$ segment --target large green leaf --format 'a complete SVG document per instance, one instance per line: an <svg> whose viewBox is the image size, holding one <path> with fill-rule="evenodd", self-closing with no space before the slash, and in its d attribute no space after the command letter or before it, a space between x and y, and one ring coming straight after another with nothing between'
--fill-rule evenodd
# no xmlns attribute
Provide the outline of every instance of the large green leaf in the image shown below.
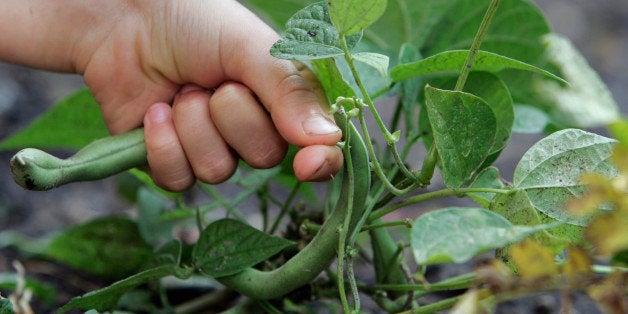
<svg viewBox="0 0 628 314"><path fill-rule="evenodd" d="M83 270L96 275L118 278L125 276L139 269L147 260L151 253L151 249L142 239L136 223L128 219L120 217L105 217L76 226L61 233L53 238L44 254L49 257L67 264L77 269Z"/></svg>
<svg viewBox="0 0 628 314"><path fill-rule="evenodd" d="M404 111L406 126L406 137L419 131L418 130L416 120L416 114L419 110L419 108L417 100L422 88L422 78L418 77L415 77L399 82L400 100ZM421 56L417 47L410 43L403 43L400 49L399 56L399 63L407 63L419 60Z"/></svg>
<svg viewBox="0 0 628 314"><path fill-rule="evenodd" d="M421 265L451 262L464 263L476 255L488 250L502 247L521 240L534 233L549 227L545 225L535 226L515 226L501 216L488 210L477 208L470 208L453 207L427 213L418 217L412 227L411 245L416 262Z"/></svg>
<svg viewBox="0 0 628 314"><path fill-rule="evenodd" d="M497 153L506 147L509 141L514 120L514 112L513 103L506 85L496 76L486 72L476 72L471 74L464 88L464 92L478 96L488 104L492 109L496 119L496 127L495 144L491 150L491 154Z"/></svg>
<svg viewBox="0 0 628 314"><path fill-rule="evenodd" d="M357 33L361 31L374 22L383 14L386 9L387 4L387 0L372 0L368 1L360 0L328 0L331 21L341 35L349 35Z"/></svg>
<svg viewBox="0 0 628 314"><path fill-rule="evenodd" d="M540 37L550 32L550 28L541 10L528 0L511 0L501 2L482 44L482 49L528 63L535 64L545 50L540 41ZM448 0L454 2L453 6L449 7L432 29L424 45L424 55L429 56L448 50L465 49L469 48L489 4L491 0ZM446 8L445 3L440 6Z"/></svg>
<svg viewBox="0 0 628 314"><path fill-rule="evenodd" d="M194 248L193 255L194 263L202 273L216 278L235 274L259 263L278 253L285 248L294 244L290 241L267 234L239 221L228 219L222 219L211 224L201 232L200 238Z"/></svg>
<svg viewBox="0 0 628 314"><path fill-rule="evenodd" d="M27 128L11 136L0 143L0 150L10 150L30 147L44 149L79 149L95 140L109 135L97 103L88 89L83 89L58 102L45 113L32 122Z"/></svg>
<svg viewBox="0 0 628 314"><path fill-rule="evenodd" d="M542 221L537 211L532 205L525 191L518 190L508 194L497 195L490 204L490 209L509 220L513 224L519 225L534 226L545 224L557 223L555 220ZM538 242L550 248L556 253L558 253L571 243L575 244L580 242L581 238L570 238L570 235L563 234L563 236L554 235L549 231L557 228L555 227L552 229L544 230L537 233L533 236Z"/></svg>
<svg viewBox="0 0 628 314"><path fill-rule="evenodd" d="M242 0L241 2L262 18L264 20L276 29L280 29L294 13L308 5L317 2L317 0L275 0L271 1L265 0Z"/></svg>
<svg viewBox="0 0 628 314"><path fill-rule="evenodd" d="M439 167L441 170L444 182L448 187L456 188L468 183L480 170L485 161L492 151L495 144L495 139L497 131L496 117L491 108L485 101L473 95L461 92L442 90L427 86L425 91L426 99L426 106L435 144L440 157Z"/></svg>
<svg viewBox="0 0 628 314"><path fill-rule="evenodd" d="M271 48L271 54L277 58L295 60L310 60L343 55L344 53L338 32L331 23L327 2L323 1L310 5L294 14L285 25L286 29L281 39L276 42ZM359 41L362 36L362 32L346 37L348 49L352 49Z"/></svg>
<svg viewBox="0 0 628 314"><path fill-rule="evenodd" d="M595 172L611 177L616 176L616 171L610 160L615 140L577 129L566 129L552 134L533 145L524 155L515 170L513 183L515 187L525 190L535 208L554 219L576 225L584 225L586 220L576 219L563 210L564 203L584 193L585 186L579 182L581 176L586 173Z"/></svg>
<svg viewBox="0 0 628 314"><path fill-rule="evenodd" d="M173 274L173 268L167 265L149 269L127 278L119 281L105 288L90 292L84 295L74 298L68 303L59 309L59 312L65 312L75 308L86 310L95 309L99 311L104 311L113 309L117 304L122 295L134 288L138 286Z"/></svg>
<svg viewBox="0 0 628 314"><path fill-rule="evenodd" d="M466 58L469 52L468 50L454 50L440 53L418 61L398 65L391 70L391 78L395 81L403 80L411 77L430 74L454 73L458 74L465 65ZM537 73L562 83L566 83L563 79L547 71L521 61L490 52L480 50L476 54L473 65L473 70L478 71L483 71L495 73L507 69L515 69L529 71Z"/></svg>

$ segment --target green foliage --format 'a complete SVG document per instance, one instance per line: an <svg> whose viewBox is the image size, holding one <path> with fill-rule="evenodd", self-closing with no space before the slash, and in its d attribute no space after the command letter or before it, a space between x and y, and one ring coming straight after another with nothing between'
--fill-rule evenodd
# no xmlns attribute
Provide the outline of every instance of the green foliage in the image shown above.
<svg viewBox="0 0 628 314"><path fill-rule="evenodd" d="M392 69L391 74L392 81L401 81L415 76L432 74L457 73L464 67L466 57L470 51L466 50L455 50L453 51L446 51L415 62L401 64ZM506 69L515 69L529 71L541 74L562 83L568 83L559 77L547 71L526 63L487 51L478 51L473 66L474 71L483 71L496 73Z"/></svg>
<svg viewBox="0 0 628 314"><path fill-rule="evenodd" d="M67 264L77 269L83 270L97 275L115 278L126 276L136 271L144 264L151 253L150 248L142 239L136 223L128 219L119 217L109 217L95 220L85 224L71 228L56 236L50 242L44 255Z"/></svg>
<svg viewBox="0 0 628 314"><path fill-rule="evenodd" d="M511 243L519 241L536 232L546 229L548 225L524 226L513 225L502 216L488 210L477 208L470 208L452 207L424 214L417 218L412 228L412 249L416 262L422 265L451 262L462 263L467 261L478 254L491 249L499 248Z"/></svg>
<svg viewBox="0 0 628 314"><path fill-rule="evenodd" d="M14 150L28 147L62 149L79 149L97 139L107 136L108 132L103 120L97 103L89 91L85 89L77 92L62 100L30 124L28 128L0 142L0 150Z"/></svg>
<svg viewBox="0 0 628 314"><path fill-rule="evenodd" d="M235 220L223 219L214 222L204 229L194 249L193 256L194 263L202 273L217 278L234 274L264 261L284 249L295 244L290 241L277 237L273 237L246 224Z"/></svg>
<svg viewBox="0 0 628 314"><path fill-rule="evenodd" d="M271 49L271 54L278 58L296 60L308 60L319 59L343 55L343 46L339 39L339 33L333 25L328 11L326 7L326 2L320 2L311 5L297 12L286 24L286 28L284 36L280 40L275 43ZM347 38L347 46L352 49L362 37L362 33L357 33Z"/></svg>
<svg viewBox="0 0 628 314"><path fill-rule="evenodd" d="M619 265L626 265L626 186L628 129L606 87L567 40L554 34L538 8L528 0L501 1L494 17L485 16L488 5L498 3L487 0L360 1L250 0L245 3L278 28L285 25L282 36L269 51L274 57L305 62L320 81L344 137L338 145L345 155L345 166L329 185L323 206L316 201L318 192L307 183L297 183L291 168L297 148L293 148L280 166L259 171L242 165L224 188L199 183L196 192L204 195L207 203L197 204L192 192L172 193L157 188L148 175L135 168L120 189L137 207L137 221L118 217L104 218L73 227L45 241L28 241L4 232L1 245L13 245L95 274L123 280L72 300L60 310L113 310L131 292L163 301L150 310L173 312L202 311L197 302L169 305L163 277L175 277L187 283L194 277L212 278L254 301L283 298L282 302L253 302L267 311L276 312L307 308L302 298L314 300L318 306L349 312L361 312L360 297L368 294L384 312L435 311L454 306L458 297L417 308L416 298L433 291L469 289L454 309L461 312L546 289L570 291L585 290L603 305L605 294L621 286L613 276L592 276L594 256ZM51 148L78 148L107 133L89 91L81 91L56 105L27 129L1 143L2 150L32 146ZM512 185L501 177L512 170L491 166L510 144L512 132L540 133L557 130L529 148L514 170ZM425 265L440 263L464 263L489 250L497 250L496 259L472 273L434 283L425 282ZM399 212L404 220L378 219L396 210L446 196L465 197L484 208L446 207L420 214L414 210ZM94 166L80 171L82 180L102 171L114 166L96 157ZM570 127L608 126L616 140ZM368 284L355 275L353 265L359 262L374 269ZM106 138L88 149L107 158L114 138ZM138 131L128 153L142 161L142 134ZM472 41L479 45L478 24L492 20L478 51L469 51ZM385 95L397 100L395 108L384 108L372 100ZM434 191L431 178L441 176L446 188ZM244 222L252 217L261 217L259 230ZM421 145L428 151L418 157L409 153ZM394 226L411 227L410 232L390 232ZM388 124L378 110L394 112ZM417 268L403 258L412 252ZM221 295L221 291L199 298L205 301ZM195 243L184 235L199 233ZM65 172L65 163L51 171ZM246 300L232 310L247 308ZM625 276L625 269L617 269L618 276ZM503 262L520 273L515 275ZM328 267L336 258L335 269ZM370 237L360 236L367 229Z"/></svg>
<svg viewBox="0 0 628 314"><path fill-rule="evenodd" d="M485 161L493 150L497 130L495 114L489 105L479 97L461 92L442 90L427 86L426 91L426 106L433 133L435 144L441 158L440 166L445 184L449 187L454 188L460 187L468 183L480 170Z"/></svg>
<svg viewBox="0 0 628 314"><path fill-rule="evenodd" d="M617 173L610 160L613 147L616 141L599 135L576 129L567 129L552 134L538 142L526 152L515 169L513 183L516 188L524 189L535 208L552 218L575 225L586 225L586 220L576 218L563 210L563 206L566 201L582 194L585 187L579 180L582 175L591 172L598 172L610 177L614 177Z"/></svg>

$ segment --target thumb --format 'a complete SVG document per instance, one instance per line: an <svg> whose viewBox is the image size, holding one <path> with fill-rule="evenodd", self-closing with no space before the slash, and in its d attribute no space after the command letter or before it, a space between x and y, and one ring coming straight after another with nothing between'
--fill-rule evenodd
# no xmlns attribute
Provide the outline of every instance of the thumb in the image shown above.
<svg viewBox="0 0 628 314"><path fill-rule="evenodd" d="M301 63L277 59L270 55L270 47L280 38L272 29L247 10L245 14L239 15L248 22L240 24L233 37L223 36L226 53L222 54L226 75L232 79L242 82L253 91L270 114L277 130L283 138L291 144L302 147L314 145L333 145L339 141L342 135L341 131L335 124L324 92L313 73Z"/></svg>

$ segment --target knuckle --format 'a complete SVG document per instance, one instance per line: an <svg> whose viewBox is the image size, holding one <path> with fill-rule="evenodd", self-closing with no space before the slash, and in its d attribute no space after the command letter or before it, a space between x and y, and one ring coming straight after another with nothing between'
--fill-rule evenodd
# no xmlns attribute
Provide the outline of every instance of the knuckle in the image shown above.
<svg viewBox="0 0 628 314"><path fill-rule="evenodd" d="M219 159L213 159L203 163L198 166L193 168L196 176L200 181L210 184L215 184L220 183L225 181L232 176L236 169L237 164L234 158L228 157L224 157Z"/></svg>

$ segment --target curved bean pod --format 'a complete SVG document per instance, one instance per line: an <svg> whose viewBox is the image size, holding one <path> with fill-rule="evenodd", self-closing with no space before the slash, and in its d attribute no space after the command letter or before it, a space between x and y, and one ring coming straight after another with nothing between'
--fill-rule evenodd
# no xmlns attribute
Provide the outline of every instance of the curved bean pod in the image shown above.
<svg viewBox="0 0 628 314"><path fill-rule="evenodd" d="M254 299L271 299L280 297L309 282L329 266L335 256L339 238L337 227L342 226L345 216L348 212L348 196L347 191L349 187L345 184L347 175L346 170L343 174L343 184L339 199L332 212L316 235L308 245L283 265L273 271L262 271L252 268L247 269L237 274L217 279L242 294ZM349 126L351 131L350 156L344 156L352 160L354 172L354 190L351 228L354 228L364 211L364 206L370 186L370 170L368 158L368 153L360 135L353 125ZM342 119L337 119L338 123L343 130Z"/></svg>
<svg viewBox="0 0 628 314"><path fill-rule="evenodd" d="M67 159L60 159L40 150L31 148L23 149L13 156L10 162L10 168L14 181L21 186L29 190L48 190L72 182L97 180L105 178L126 170L146 165L146 150L143 129L137 129L126 133L97 140L84 147L71 157Z"/></svg>

